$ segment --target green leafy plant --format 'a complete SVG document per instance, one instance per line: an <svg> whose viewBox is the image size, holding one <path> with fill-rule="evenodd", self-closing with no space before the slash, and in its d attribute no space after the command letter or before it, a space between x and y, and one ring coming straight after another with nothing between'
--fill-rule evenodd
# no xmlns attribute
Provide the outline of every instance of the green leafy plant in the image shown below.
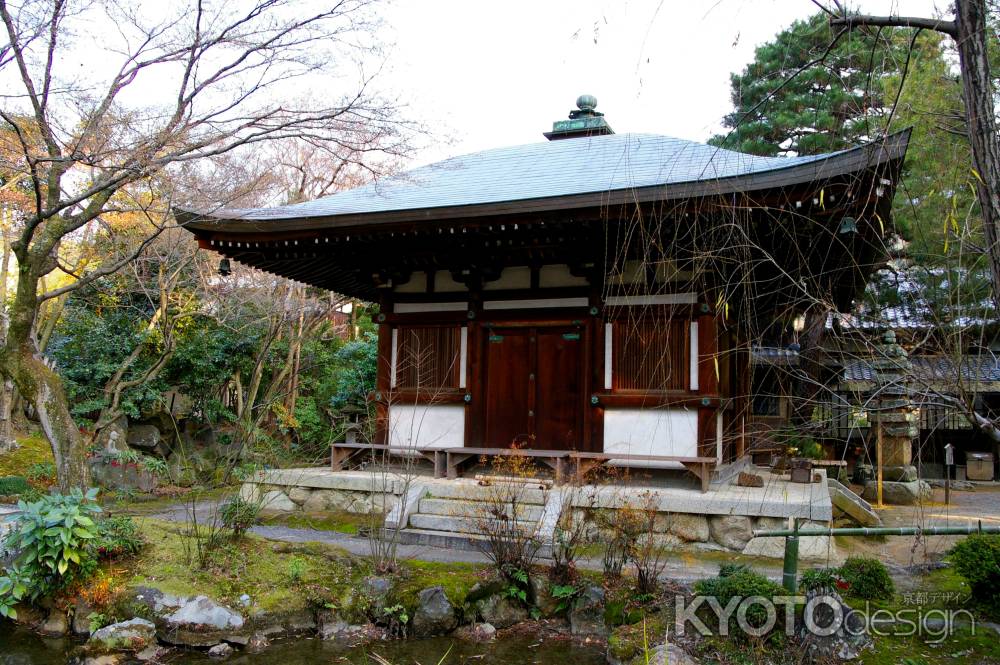
<svg viewBox="0 0 1000 665"><path fill-rule="evenodd" d="M724 607L734 598L748 598L754 596L770 598L787 594L784 588L766 577L742 565L735 564L721 567L719 577L700 580L694 586L695 595L713 597ZM751 626L762 626L767 619L767 613L764 607L757 605L749 606L746 617ZM730 625L730 631L734 638L749 638L737 625ZM782 632L777 626L768 637L775 636Z"/></svg>
<svg viewBox="0 0 1000 665"><path fill-rule="evenodd" d="M800 587L803 592L835 589L840 581L836 569L824 568L817 568L804 571L800 578Z"/></svg>
<svg viewBox="0 0 1000 665"><path fill-rule="evenodd" d="M54 463L50 462L39 462L31 465L25 470L25 477L31 482L54 482L56 478L56 471Z"/></svg>
<svg viewBox="0 0 1000 665"><path fill-rule="evenodd" d="M31 487L26 479L20 476L7 476L5 477L0 477L0 496L7 496L20 495L30 491Z"/></svg>
<svg viewBox="0 0 1000 665"><path fill-rule="evenodd" d="M508 584L503 593L508 597L527 604L528 600L528 595L529 577L527 572L522 569L516 568L509 568L505 571Z"/></svg>
<svg viewBox="0 0 1000 665"><path fill-rule="evenodd" d="M847 586L846 593L853 597L866 600L886 600L892 598L895 591L893 582L885 565L877 559L865 557L853 556L848 558L838 570L840 577Z"/></svg>
<svg viewBox="0 0 1000 665"><path fill-rule="evenodd" d="M0 616L12 619L17 619L17 613L14 607L18 602L26 596L28 588L23 572L16 566L12 566L0 576Z"/></svg>
<svg viewBox="0 0 1000 665"><path fill-rule="evenodd" d="M138 466L143 456L135 450L129 449L125 450L117 451L112 452L108 457L113 465L127 465L132 464Z"/></svg>
<svg viewBox="0 0 1000 665"><path fill-rule="evenodd" d="M290 582L297 583L301 581L306 571L306 561L299 557L294 557L287 563L287 572Z"/></svg>
<svg viewBox="0 0 1000 665"><path fill-rule="evenodd" d="M973 534L956 544L951 553L951 559L956 571L969 585L973 599L985 607L992 616L1000 616L1000 535Z"/></svg>
<svg viewBox="0 0 1000 665"><path fill-rule="evenodd" d="M159 458L148 456L142 456L140 463L140 468L144 471L160 478L168 477L169 471L166 461Z"/></svg>
<svg viewBox="0 0 1000 665"><path fill-rule="evenodd" d="M146 544L140 533L138 526L131 517L124 515L103 518L96 523L96 536L87 547L100 558L114 558L138 554Z"/></svg>
<svg viewBox="0 0 1000 665"><path fill-rule="evenodd" d="M88 632L92 634L109 624L108 618L105 614L96 612L90 612L86 618L88 622Z"/></svg>
<svg viewBox="0 0 1000 665"><path fill-rule="evenodd" d="M254 525L259 515L260 507L259 503L247 501L240 496L236 496L222 506L221 511L222 522L225 527L232 530L234 536L240 538Z"/></svg>
<svg viewBox="0 0 1000 665"><path fill-rule="evenodd" d="M96 537L97 531L94 516L102 510L96 502L98 489L90 489L85 493L75 487L70 493L48 495L36 502L29 503L22 501L18 504L20 511L14 527L5 542L8 547L20 552L15 563L19 566L18 581L27 586L27 597L31 600L50 595L76 580L84 578L95 570L96 563L85 545ZM8 582L1 585L8 591L0 595L7 596L19 586L8 577Z"/></svg>
<svg viewBox="0 0 1000 665"><path fill-rule="evenodd" d="M383 608L381 613L380 622L386 625L389 633L394 636L399 637L404 637L406 633L406 626L408 625L410 617L405 607L401 603Z"/></svg>
<svg viewBox="0 0 1000 665"><path fill-rule="evenodd" d="M580 593L580 588L574 585L564 585L554 584L550 586L549 592L553 599L557 600L556 611L561 613L568 610L573 600Z"/></svg>

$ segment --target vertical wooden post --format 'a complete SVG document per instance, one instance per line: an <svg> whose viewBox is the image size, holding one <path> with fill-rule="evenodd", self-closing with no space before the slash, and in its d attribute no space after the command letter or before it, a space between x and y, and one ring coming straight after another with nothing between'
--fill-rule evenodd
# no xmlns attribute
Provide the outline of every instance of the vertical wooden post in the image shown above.
<svg viewBox="0 0 1000 665"><path fill-rule="evenodd" d="M375 403L376 415L375 443L379 445L388 445L388 412L391 387L390 382L392 355L392 326L382 323L378 325L378 343Z"/></svg>
<svg viewBox="0 0 1000 665"><path fill-rule="evenodd" d="M881 423L876 424L876 435L877 439L876 444L876 473L877 507L882 509L883 505L883 427Z"/></svg>

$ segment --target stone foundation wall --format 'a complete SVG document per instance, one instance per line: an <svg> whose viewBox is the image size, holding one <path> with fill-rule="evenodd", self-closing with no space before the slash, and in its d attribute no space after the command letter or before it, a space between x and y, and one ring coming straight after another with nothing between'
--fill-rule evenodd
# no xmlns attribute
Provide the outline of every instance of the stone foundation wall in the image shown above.
<svg viewBox="0 0 1000 665"><path fill-rule="evenodd" d="M293 487L247 482L241 487L241 496L248 501L255 502L259 501L263 511L287 513L301 512L312 513L328 511L361 514L386 514L394 508L399 498L391 493L336 489L311 488L298 486Z"/></svg>

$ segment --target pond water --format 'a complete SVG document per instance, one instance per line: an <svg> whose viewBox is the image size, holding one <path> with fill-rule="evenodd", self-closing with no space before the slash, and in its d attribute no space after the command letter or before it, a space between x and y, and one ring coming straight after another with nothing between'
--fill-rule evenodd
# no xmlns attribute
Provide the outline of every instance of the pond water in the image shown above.
<svg viewBox="0 0 1000 665"><path fill-rule="evenodd" d="M564 638L545 636L518 636L486 643L470 643L444 638L382 642L363 648L350 649L314 638L299 638L274 642L270 648L259 654L239 654L224 662L234 665L310 665L315 664L374 665L379 662L371 654L377 654L393 665L436 665L446 655L443 665L518 665L522 664L545 665L604 665L604 648L574 642ZM65 665L68 653L79 643L68 639L48 639L3 623L0 627L0 665ZM216 662L199 652L177 651L167 659L173 665L205 665Z"/></svg>

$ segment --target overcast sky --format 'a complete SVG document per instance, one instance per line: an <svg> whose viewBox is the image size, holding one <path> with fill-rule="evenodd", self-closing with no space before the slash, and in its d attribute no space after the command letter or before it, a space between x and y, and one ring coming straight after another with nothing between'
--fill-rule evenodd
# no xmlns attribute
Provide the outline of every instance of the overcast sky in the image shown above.
<svg viewBox="0 0 1000 665"><path fill-rule="evenodd" d="M383 13L387 26L389 67L381 85L408 103L412 116L428 125L443 140L429 140L414 158L414 166L481 149L541 141L554 120L566 118L579 94L593 94L615 132L654 132L703 142L719 129L722 116L730 110L729 73L742 69L752 58L755 47L770 40L780 29L817 11L809 0L398 0ZM927 0L862 0L859 7L870 14L934 15L948 8L946 2Z"/></svg>

